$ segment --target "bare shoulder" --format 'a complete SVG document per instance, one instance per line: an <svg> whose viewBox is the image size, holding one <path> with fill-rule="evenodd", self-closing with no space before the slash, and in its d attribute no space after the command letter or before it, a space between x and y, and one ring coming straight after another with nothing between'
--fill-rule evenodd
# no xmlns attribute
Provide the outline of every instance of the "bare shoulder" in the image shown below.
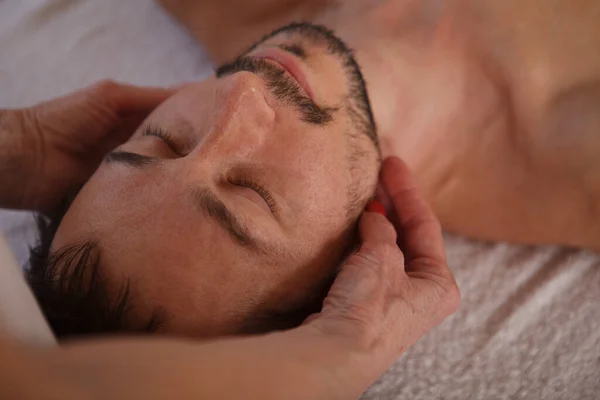
<svg viewBox="0 0 600 400"><path fill-rule="evenodd" d="M500 2L492 0L481 1L465 0L470 3L474 13L478 17L474 28L480 40L480 51L498 66L510 90L515 115L519 124L528 132L544 141L549 140L553 141L564 132L576 134L581 143L589 144L589 134L599 132L600 86L600 2L593 0L572 1L568 0L553 1L550 7L545 0L531 0L526 2L511 0Z"/></svg>
<svg viewBox="0 0 600 400"><path fill-rule="evenodd" d="M187 0L155 0L176 19L204 46L212 60L217 64L230 60L269 32L293 21L302 20L311 20L318 11L328 6L330 0L256 0L252 1L238 0L207 0L203 1Z"/></svg>
<svg viewBox="0 0 600 400"><path fill-rule="evenodd" d="M570 180L573 188L585 192L587 206L582 205L598 222L596 209L600 201L600 89L600 2L593 0L572 1L568 0L553 1L551 8L545 0L533 0L526 2L514 0L499 2L488 0L489 14L494 13L503 28L501 32L505 39L501 46L495 46L496 52L493 56L504 70L511 89L514 114L523 137L522 144L527 150L532 164L547 176L563 177ZM513 46L507 61L502 59L502 53L496 50Z"/></svg>
<svg viewBox="0 0 600 400"><path fill-rule="evenodd" d="M424 35L412 57L424 60L411 70L407 53L401 53L405 31L392 31L395 40L382 41L381 29L368 41L358 42L359 56L366 48L370 55L362 59L380 125L387 122L381 110L388 110L393 153L405 159L411 167L445 229L480 239L530 243L550 243L598 249L600 244L600 141L600 35L600 3L593 0L572 1L558 0L550 8L545 0L518 1L474 0L457 0L445 3L448 14L430 13L439 2L422 0L421 16L441 15L433 35ZM383 50L377 56L387 62L368 65L377 49ZM389 13L376 15L378 21L396 23ZM386 81L377 86L379 76L384 76ZM460 40L451 42L449 32ZM385 65L394 67L382 74ZM393 92L388 89L395 86L402 89ZM414 119L408 113L412 108Z"/></svg>
<svg viewBox="0 0 600 400"><path fill-rule="evenodd" d="M461 179L465 204L474 206L466 209L444 195L445 215L454 230L485 238L535 243L556 243L600 249L600 142L600 15L600 3L593 0L570 1L564 0L553 1L551 8L545 0L519 1L461 0L469 17L468 29L480 56L494 71L495 84L504 91L504 101L510 117L509 123L491 136L502 135L508 145L485 155L472 169L479 169L478 179ZM495 160L496 168L484 160ZM459 219L457 211L464 209ZM484 194L494 192L493 198Z"/></svg>

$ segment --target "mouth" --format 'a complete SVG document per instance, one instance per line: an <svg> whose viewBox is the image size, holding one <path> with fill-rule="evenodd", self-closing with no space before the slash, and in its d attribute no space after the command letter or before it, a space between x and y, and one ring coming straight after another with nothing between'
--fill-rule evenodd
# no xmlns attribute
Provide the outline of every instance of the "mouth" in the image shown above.
<svg viewBox="0 0 600 400"><path fill-rule="evenodd" d="M291 75L310 99L310 100L314 102L314 94L306 76L301 67L296 57L279 48L273 47L269 47L256 51L253 55L254 57L271 61L277 64Z"/></svg>

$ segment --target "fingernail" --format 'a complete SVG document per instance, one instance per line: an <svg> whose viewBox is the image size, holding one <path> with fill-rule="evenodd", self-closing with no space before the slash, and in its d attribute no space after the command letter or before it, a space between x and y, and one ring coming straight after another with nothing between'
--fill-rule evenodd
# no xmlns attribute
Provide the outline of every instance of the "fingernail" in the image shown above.
<svg viewBox="0 0 600 400"><path fill-rule="evenodd" d="M384 207L383 206L380 202L376 200L372 200L366 207L366 211L378 213L384 216L386 216L386 212Z"/></svg>

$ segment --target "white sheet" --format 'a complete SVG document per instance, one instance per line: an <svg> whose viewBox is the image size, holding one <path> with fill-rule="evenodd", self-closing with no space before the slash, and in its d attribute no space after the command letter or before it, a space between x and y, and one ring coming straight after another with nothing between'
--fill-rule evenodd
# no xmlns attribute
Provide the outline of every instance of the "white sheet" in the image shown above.
<svg viewBox="0 0 600 400"><path fill-rule="evenodd" d="M540 248L478 243L447 235L449 260L463 294L462 306L458 313L423 339L402 357L391 371L363 397L369 399L598 399L600 395L600 258L586 252L548 247ZM61 94L102 78L111 78L141 84L169 84L201 78L210 71L207 60L198 46L149 0L106 0L102 1L54 0L0 0L0 107L24 105ZM28 235L22 215L0 215L0 227L11 226L8 235L14 245ZM26 253L23 246L18 250L21 263L25 260Z"/></svg>
<svg viewBox="0 0 600 400"><path fill-rule="evenodd" d="M22 271L16 264L1 234L0 235L0 335L5 334L18 339L22 342L32 346L46 347L56 345L56 341L34 298L22 275Z"/></svg>

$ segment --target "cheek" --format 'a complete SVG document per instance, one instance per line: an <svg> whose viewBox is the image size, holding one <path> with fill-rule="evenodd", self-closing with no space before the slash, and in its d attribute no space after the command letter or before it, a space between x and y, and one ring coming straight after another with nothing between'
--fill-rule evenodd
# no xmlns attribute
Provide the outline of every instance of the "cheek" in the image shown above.
<svg viewBox="0 0 600 400"><path fill-rule="evenodd" d="M273 140L266 146L258 157L271 165L276 175L285 180L284 184L290 192L290 197L300 199L303 203L298 204L297 210L313 213L317 212L322 216L327 214L318 212L323 207L323 203L329 203L334 207L342 204L351 183L351 174L348 167L348 156L345 139L341 138L342 133L334 127L327 129L310 127L305 129L295 129L280 128L279 136Z"/></svg>

